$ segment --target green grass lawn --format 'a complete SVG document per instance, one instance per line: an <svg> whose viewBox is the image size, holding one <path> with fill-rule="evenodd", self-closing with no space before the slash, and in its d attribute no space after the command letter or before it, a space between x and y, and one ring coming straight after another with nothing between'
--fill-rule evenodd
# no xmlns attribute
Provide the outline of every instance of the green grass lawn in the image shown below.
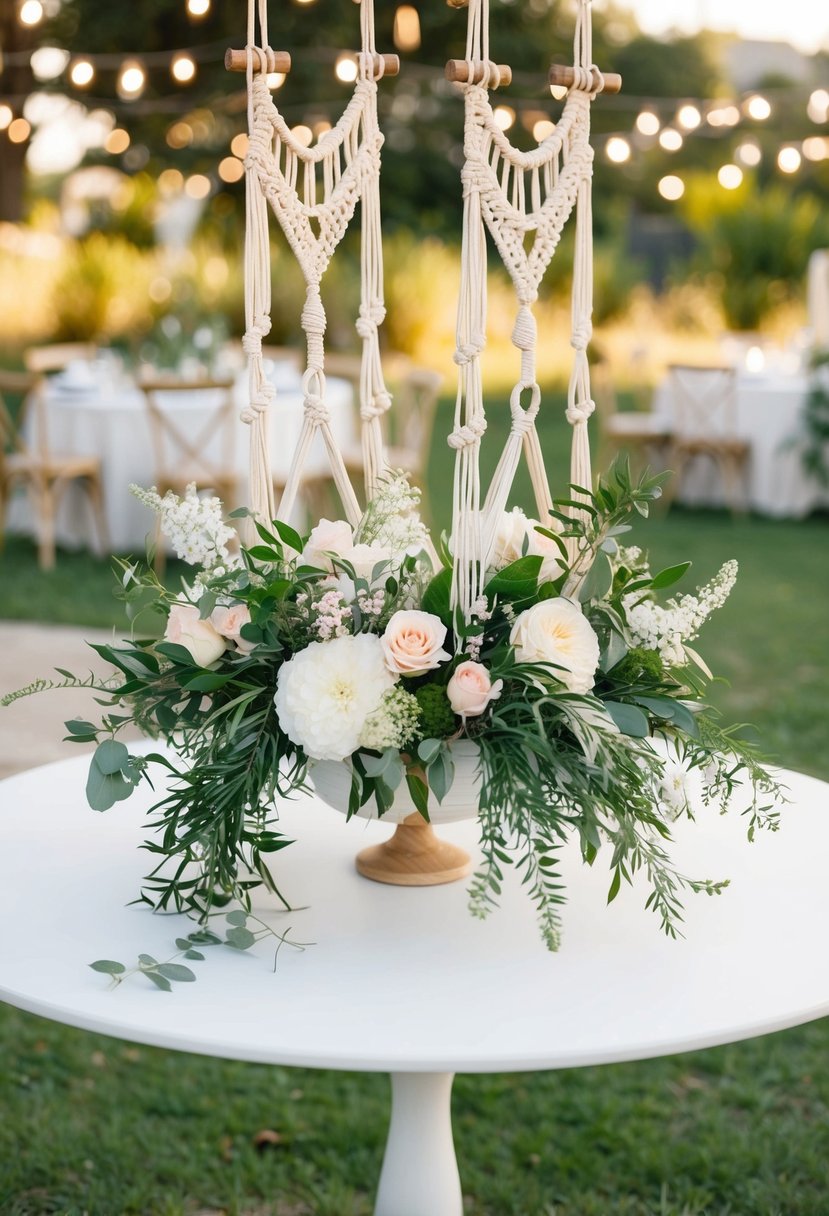
<svg viewBox="0 0 829 1216"><path fill-rule="evenodd" d="M17 1216L63 1213L73 1216L187 1216L218 1212L251 1216L366 1216L380 1165L388 1111L387 1081L379 1076L256 1067L126 1045L3 1008L0 1021L0 1213ZM454 1101L456 1138L469 1216L827 1216L829 1204L829 1020L755 1041L658 1061L555 1073L457 1078ZM664 565L689 557L695 563L680 590L708 578L728 556L738 558L742 572L730 601L705 628L698 647L726 682L714 694L726 719L756 723L764 745L781 763L829 779L829 532L826 518L806 521L733 520L723 512L676 512L638 527L635 537ZM14 541L0 559L0 617L107 625L121 622L106 562L61 553L55 573L39 575L29 543ZM435 520L447 523L452 462L443 442L436 440L427 475ZM543 439L555 485L565 487L569 433L558 408L544 426ZM497 450L507 422L505 402L490 410L490 453ZM254 1137L265 1127L278 1133L279 1143L258 1149ZM435 434L445 435L452 407L443 404ZM525 481L517 486L516 501L531 506Z"/></svg>

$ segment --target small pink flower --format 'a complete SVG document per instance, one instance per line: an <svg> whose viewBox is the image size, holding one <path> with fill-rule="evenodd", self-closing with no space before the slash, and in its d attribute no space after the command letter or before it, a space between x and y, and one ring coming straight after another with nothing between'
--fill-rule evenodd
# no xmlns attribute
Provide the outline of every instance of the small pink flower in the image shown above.
<svg viewBox="0 0 829 1216"><path fill-rule="evenodd" d="M478 716L484 712L491 701L501 696L503 680L492 682L487 668L481 663L469 660L461 663L456 669L447 685L447 695L454 712L466 718Z"/></svg>

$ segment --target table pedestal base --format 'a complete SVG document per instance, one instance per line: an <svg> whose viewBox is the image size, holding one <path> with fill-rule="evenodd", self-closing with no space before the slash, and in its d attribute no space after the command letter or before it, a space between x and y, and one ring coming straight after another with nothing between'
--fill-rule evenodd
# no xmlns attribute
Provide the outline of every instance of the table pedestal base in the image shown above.
<svg viewBox="0 0 829 1216"><path fill-rule="evenodd" d="M462 1216L462 1193L452 1134L450 1105L453 1073L394 1073L392 1077L392 1102L390 1126L380 1179L374 1216Z"/></svg>

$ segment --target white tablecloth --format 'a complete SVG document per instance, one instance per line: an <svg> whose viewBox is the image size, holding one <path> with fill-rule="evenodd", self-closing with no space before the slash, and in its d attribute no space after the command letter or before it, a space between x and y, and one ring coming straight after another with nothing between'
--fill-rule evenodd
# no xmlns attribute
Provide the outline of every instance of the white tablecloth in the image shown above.
<svg viewBox="0 0 829 1216"><path fill-rule="evenodd" d="M144 395L131 383L116 387L93 385L69 389L56 377L50 382L46 397L49 441L53 452L101 456L106 515L113 551L120 553L142 552L147 535L154 532L154 519L150 511L135 500L128 490L131 483L152 486L156 474ZM271 374L278 390L269 410L271 463L275 477L286 477L301 427L303 402L299 374L291 367L278 365ZM94 533L85 496L74 486L65 493L58 516L57 540L70 547L88 544ZM333 432L342 450L353 450L358 444L351 386L347 381L329 377L326 382ZM177 400L173 418L186 434L195 435L216 402L216 393L202 395L195 392ZM249 428L239 420L237 424L234 463L240 474L240 492L244 499L247 485ZM9 531L32 533L34 529L29 503L21 494L15 498L8 519ZM320 434L316 435L306 468L309 473L325 475L330 467ZM247 376L238 379L235 394L240 412L246 403ZM303 524L301 508L296 523Z"/></svg>
<svg viewBox="0 0 829 1216"><path fill-rule="evenodd" d="M829 494L816 482L805 475L801 460L803 445L802 415L809 388L808 379L800 375L751 374L744 372L737 375L736 436L748 440L751 446L749 478L749 506L763 515L801 518L817 507L829 505ZM723 505L722 480L710 459L698 458L684 477L679 499L692 505ZM670 426L673 420L674 404L669 381L665 380L657 387L652 410Z"/></svg>

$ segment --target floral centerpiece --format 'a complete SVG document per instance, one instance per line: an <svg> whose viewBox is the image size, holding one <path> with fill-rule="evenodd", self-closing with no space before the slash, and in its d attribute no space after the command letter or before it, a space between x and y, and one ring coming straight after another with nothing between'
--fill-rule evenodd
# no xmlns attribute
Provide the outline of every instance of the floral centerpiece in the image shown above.
<svg viewBox="0 0 829 1216"><path fill-rule="evenodd" d="M728 562L706 588L659 603L658 594L682 578L687 562L654 573L643 551L619 543L637 514L644 517L660 490L661 478L632 479L626 463L618 461L588 498L558 502L545 527L516 508L502 516L478 603L467 620L451 610L451 538L442 537L437 560L417 511L418 497L402 473L390 474L357 526L322 519L305 538L284 523L253 520L258 542L232 550L236 537L217 499L134 490L155 511L176 552L197 569L178 594L163 587L148 565L119 561L120 591L134 625L132 641L94 647L118 672L111 681L81 681L65 674L61 686L94 686L107 707L101 725L71 720L69 739L96 742L86 790L91 807L102 811L128 796L159 765L169 773L167 787L152 809L147 847L156 860L140 897L156 909L186 911L202 921L234 899L249 910L251 890L261 884L280 895L270 858L290 843L279 830L280 801L303 788L321 762L344 765L349 781L348 813L388 813L403 790L425 820L452 788L458 742L475 745L482 863L470 886L472 911L483 916L498 899L504 867L516 863L538 911L543 938L553 950L559 941L562 886L556 858L564 840L574 834L589 865L604 848L611 852L610 899L641 870L651 884L647 902L669 934L677 933L683 888L715 894L725 883L682 875L670 860L671 822L692 813L687 779L696 772L704 801L723 807L737 791L749 830L776 824L774 781L735 731L721 726L703 696L711 674L692 644L707 616L724 602L735 580L737 563ZM133 755L117 736L129 722L171 745L163 752ZM160 619L161 629L140 631L147 613ZM24 692L57 685L42 680Z"/></svg>

